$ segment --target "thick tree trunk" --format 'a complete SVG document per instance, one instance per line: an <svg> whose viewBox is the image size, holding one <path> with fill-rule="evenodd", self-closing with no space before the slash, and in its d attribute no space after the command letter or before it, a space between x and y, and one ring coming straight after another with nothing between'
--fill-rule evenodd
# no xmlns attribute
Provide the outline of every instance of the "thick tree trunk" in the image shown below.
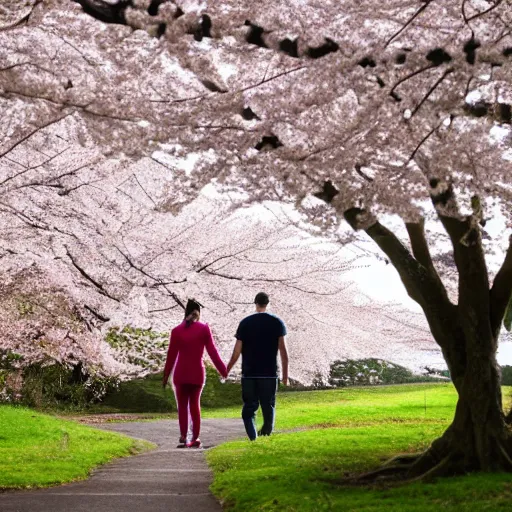
<svg viewBox="0 0 512 512"><path fill-rule="evenodd" d="M499 368L496 361L494 339L481 345L489 347L488 353L471 354L467 357L461 329L443 351L451 373L453 382L459 396L453 421L442 436L434 441L427 451L416 456L399 456L388 462L382 469L363 475L362 479L369 480L382 476L400 476L407 479L428 479L441 476L451 476L474 471L512 471L512 437L503 412Z"/></svg>
<svg viewBox="0 0 512 512"><path fill-rule="evenodd" d="M364 228L367 233L387 255L397 270L409 296L422 307L434 338L441 348L459 397L453 422L442 436L434 442L426 452L417 456L399 456L386 463L383 468L360 476L357 480L371 480L379 477L399 474L408 478L426 478L464 473L470 471L512 471L512 432L507 423L512 424L512 412L507 419L503 413L500 372L496 361L497 341L504 314L512 293L512 238L503 264L490 287L477 215L463 218L458 215L447 217L443 213L455 200L452 187L448 186L441 195L431 195L441 221L452 242L459 277L458 305L451 302L433 264L424 232L423 222L406 223L412 250L412 254L391 231L376 221ZM345 218L354 229L360 229L360 219L369 218L362 209L353 208L344 212ZM455 203L452 210L458 212Z"/></svg>
<svg viewBox="0 0 512 512"><path fill-rule="evenodd" d="M428 480L436 477L453 476L475 471L512 471L512 436L503 412L499 368L493 353L490 357L472 357L463 365L464 353L457 352L457 360L449 364L455 386L459 395L453 421L441 437L435 440L425 452L417 455L401 455L390 460L380 469L358 476L357 481L371 481L382 478L398 478L408 480L415 479ZM462 374L458 372L463 366L465 369Z"/></svg>
<svg viewBox="0 0 512 512"><path fill-rule="evenodd" d="M508 471L512 470L510 433L505 421L503 410L499 368L495 356L494 341L482 344L491 348L487 354L483 350L480 354L472 353L467 358L464 350L459 350L464 346L459 339L450 346L460 348L456 351L444 351L452 375L452 379L459 395L453 422L442 437L435 441L427 452L410 467L410 475L415 476L431 472L438 474L454 474L477 470L490 471L503 470Z"/></svg>

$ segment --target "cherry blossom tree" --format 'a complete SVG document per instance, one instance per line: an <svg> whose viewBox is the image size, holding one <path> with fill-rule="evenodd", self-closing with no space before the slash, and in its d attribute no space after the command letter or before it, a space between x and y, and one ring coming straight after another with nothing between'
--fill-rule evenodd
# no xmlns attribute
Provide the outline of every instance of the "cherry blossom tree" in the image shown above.
<svg viewBox="0 0 512 512"><path fill-rule="evenodd" d="M275 307L283 312L292 331L293 376L307 382L320 369L326 374L330 358L341 357L344 351L328 349L335 343L335 335L314 346L320 363L312 364L304 352L310 339L325 337L325 312L340 307L351 309L351 284L339 276L359 264L359 254L341 253L339 244L314 237L293 208L286 211L276 203L241 208L238 198L221 196L210 186L176 215L166 205L172 195L169 174L178 167L186 168L188 160L157 153L140 161L110 158L72 142L76 123L69 118L37 131L0 159L2 201L0 207L0 274L6 282L4 328L0 337L0 347L24 356L24 365L33 362L75 365L81 361L84 372L96 368L102 373L123 378L141 376L157 369L158 355L165 355L165 347L144 338L144 346L112 351L102 340L109 329L127 326L165 333L182 319L185 298L195 296L205 307L204 318L209 321L226 357L231 350L237 322L253 308L251 300L263 288L271 293ZM76 328L75 337L50 327L70 320ZM378 353L385 358L388 339L383 336ZM20 302L29 304L22 314L16 306ZM53 305L52 290L62 299ZM316 297L315 309L310 309L311 297ZM77 351L74 344L82 342L84 350Z"/></svg>
<svg viewBox="0 0 512 512"><path fill-rule="evenodd" d="M337 232L341 218L373 239L396 269L410 297L419 304L448 365L459 398L453 423L425 453L413 458L400 458L382 471L429 477L472 470L512 470L512 439L503 409L496 355L499 333L512 289L512 250L507 242L512 202L510 133L512 93L512 10L510 0L414 0L338 2L260 2L227 0L214 2L139 0L118 1L81 0L77 3L57 1L20 8L17 16L11 14L0 37L4 51L0 77L6 133L0 151L4 156L43 127L68 119L76 123L76 137L86 147L97 147L103 154L153 158L161 152L172 158L197 155L191 171L174 174L166 208L178 212L210 183L223 193L238 194L249 201L280 200L301 209L323 233ZM451 247L457 281L455 290L447 289L439 273L440 265L428 248L437 232ZM404 221L405 231L396 228L396 218Z"/></svg>

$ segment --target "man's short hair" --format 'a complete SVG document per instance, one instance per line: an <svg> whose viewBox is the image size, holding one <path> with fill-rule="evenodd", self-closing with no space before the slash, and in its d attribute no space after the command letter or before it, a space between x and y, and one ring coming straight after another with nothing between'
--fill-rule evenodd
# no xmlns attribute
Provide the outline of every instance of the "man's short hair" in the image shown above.
<svg viewBox="0 0 512 512"><path fill-rule="evenodd" d="M264 292L259 292L256 296L254 300L254 303L261 306L265 306L268 305L269 301L269 295Z"/></svg>

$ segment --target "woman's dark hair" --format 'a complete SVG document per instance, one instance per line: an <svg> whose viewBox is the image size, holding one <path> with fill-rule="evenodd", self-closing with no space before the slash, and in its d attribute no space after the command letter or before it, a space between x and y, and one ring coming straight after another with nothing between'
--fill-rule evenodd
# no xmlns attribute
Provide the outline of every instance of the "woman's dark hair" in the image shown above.
<svg viewBox="0 0 512 512"><path fill-rule="evenodd" d="M185 308L185 315L186 327L190 326L193 322L198 321L200 317L200 312L202 305L194 299L189 299Z"/></svg>

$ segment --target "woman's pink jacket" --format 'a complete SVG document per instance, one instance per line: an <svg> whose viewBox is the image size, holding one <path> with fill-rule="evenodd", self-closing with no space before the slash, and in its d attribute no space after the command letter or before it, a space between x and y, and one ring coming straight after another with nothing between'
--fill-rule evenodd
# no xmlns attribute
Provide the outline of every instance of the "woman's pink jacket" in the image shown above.
<svg viewBox="0 0 512 512"><path fill-rule="evenodd" d="M170 340L164 372L164 383L166 383L174 367L173 380L173 384L188 384L203 385L205 381L205 370L203 358L205 347L211 359L218 371L223 377L227 377L227 369L219 354L214 342L210 328L208 324L197 321L187 325L185 321L172 330Z"/></svg>

